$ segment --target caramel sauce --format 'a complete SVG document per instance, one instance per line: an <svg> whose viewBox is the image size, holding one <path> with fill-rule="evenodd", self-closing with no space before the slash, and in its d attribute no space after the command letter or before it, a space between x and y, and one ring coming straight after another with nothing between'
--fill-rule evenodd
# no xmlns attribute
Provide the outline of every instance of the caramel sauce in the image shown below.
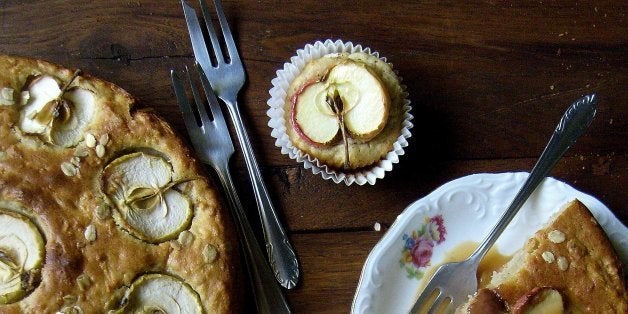
<svg viewBox="0 0 628 314"><path fill-rule="evenodd" d="M471 255L475 249L479 246L479 243L471 241L466 241L459 244L446 253L441 263L432 266L428 269L425 272L417 293L416 300L423 291L426 285L440 265L450 262L457 262L462 261ZM490 283L493 272L499 269L511 259L511 256L502 255L497 251L495 247L492 247L480 262L477 273L478 283L478 289L486 287ZM417 313L424 313L423 309ZM435 294L432 298L435 299Z"/></svg>

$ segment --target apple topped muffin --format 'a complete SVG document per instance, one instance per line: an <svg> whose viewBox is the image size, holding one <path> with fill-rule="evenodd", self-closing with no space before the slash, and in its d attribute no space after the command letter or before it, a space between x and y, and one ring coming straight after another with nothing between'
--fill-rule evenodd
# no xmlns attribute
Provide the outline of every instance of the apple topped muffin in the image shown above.
<svg viewBox="0 0 628 314"><path fill-rule="evenodd" d="M404 115L405 94L395 73L390 65L376 56L363 52L352 53L332 53L313 60L306 64L298 76L290 83L285 100L284 111L286 123L286 131L292 144L300 150L332 169L344 172L358 171L367 168L385 157L401 134Z"/></svg>

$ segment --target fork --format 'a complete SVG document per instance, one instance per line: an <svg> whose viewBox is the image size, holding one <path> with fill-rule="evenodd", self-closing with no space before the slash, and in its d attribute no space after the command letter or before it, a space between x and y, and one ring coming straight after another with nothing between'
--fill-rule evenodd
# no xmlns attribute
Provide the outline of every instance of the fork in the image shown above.
<svg viewBox="0 0 628 314"><path fill-rule="evenodd" d="M259 313L290 313L289 306L279 286L274 279L274 275L268 265L237 194L231 175L229 167L229 159L234 154L234 149L222 111L207 79L197 63L196 68L199 73L200 78L211 113L211 119L205 108L202 100L194 85L187 66L186 70L193 97L193 104L189 103L182 83L175 71L171 70L173 88L194 148L201 161L211 166L216 172L226 194L236 225L254 295L257 309Z"/></svg>
<svg viewBox="0 0 628 314"><path fill-rule="evenodd" d="M484 240L472 254L466 260L459 262L445 263L438 268L411 309L410 313L425 312L432 313L444 310L448 313L465 302L468 296L474 293L477 289L476 273L480 262L484 256L535 189L549 173L555 164L567 150L584 132L591 123L596 112L597 100L595 95L591 94L583 97L572 104L563 115L549 141L530 174L508 208L503 214Z"/></svg>
<svg viewBox="0 0 628 314"><path fill-rule="evenodd" d="M185 0L181 0L196 60L200 65L218 97L224 101L232 119L248 171L262 223L262 227L269 261L276 278L281 285L288 289L295 287L299 276L299 268L296 255L280 223L264 183L237 104L237 96L245 81L245 72L241 61L220 0L214 0L215 6L228 55L224 55L213 25L205 0L199 0L200 4L216 62L213 66L195 10Z"/></svg>

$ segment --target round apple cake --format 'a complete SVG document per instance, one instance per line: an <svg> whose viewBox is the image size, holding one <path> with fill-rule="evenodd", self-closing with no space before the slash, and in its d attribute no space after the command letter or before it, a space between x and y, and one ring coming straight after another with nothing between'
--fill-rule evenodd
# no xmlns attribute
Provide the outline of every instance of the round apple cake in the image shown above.
<svg viewBox="0 0 628 314"><path fill-rule="evenodd" d="M333 169L349 172L366 168L381 160L390 151L402 132L402 125L404 118L404 103L406 95L395 72L389 64L376 56L363 52L352 53L332 53L308 62L296 78L292 80L287 91L284 110L286 125L286 132L292 144L305 153Z"/></svg>
<svg viewBox="0 0 628 314"><path fill-rule="evenodd" d="M188 313L231 313L237 306L237 245L231 222L214 186L204 175L201 166L193 159L190 151L169 125L149 110L132 110L136 102L131 95L111 83L43 61L0 55L0 313L71 313L132 312L169 313L177 311Z"/></svg>

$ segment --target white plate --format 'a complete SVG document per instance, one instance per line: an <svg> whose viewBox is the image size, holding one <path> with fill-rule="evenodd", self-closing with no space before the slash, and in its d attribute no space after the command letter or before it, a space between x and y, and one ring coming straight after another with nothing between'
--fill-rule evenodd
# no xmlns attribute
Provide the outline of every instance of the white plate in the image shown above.
<svg viewBox="0 0 628 314"><path fill-rule="evenodd" d="M517 173L485 174L474 174L448 182L425 197L414 202L399 215L392 226L370 253L364 265L352 306L352 313L408 313L416 296L420 281L418 274L425 271L426 267L418 267L402 258L410 256L406 247L414 247L417 252L424 252L415 261L421 265L429 260L429 265L437 265L443 258L445 253L464 241L480 242L510 203L529 174L524 172ZM547 178L527 201L496 243L499 253L510 255L523 246L524 241L542 227L549 217L569 201L577 198L589 208L609 237L624 264L628 259L628 230L605 205L595 198L579 191L568 185L552 178ZM441 217L443 222L439 231L438 219L433 217ZM422 228L425 234L413 237L412 232L420 234Z"/></svg>

